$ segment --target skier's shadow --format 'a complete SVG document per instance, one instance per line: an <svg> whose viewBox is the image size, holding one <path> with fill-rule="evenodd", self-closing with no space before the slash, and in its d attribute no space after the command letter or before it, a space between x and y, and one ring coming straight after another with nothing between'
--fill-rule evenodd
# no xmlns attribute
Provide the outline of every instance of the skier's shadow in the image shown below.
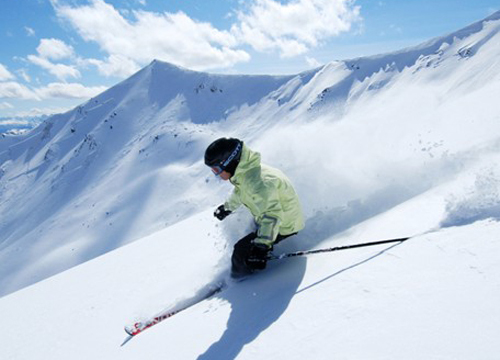
<svg viewBox="0 0 500 360"><path fill-rule="evenodd" d="M251 343L265 330L281 317L289 305L299 286L304 276L306 267L306 257L276 261L276 263L270 263L269 269L253 277L235 285L221 294L221 298L229 302L231 306L231 310L226 329L219 340L212 344L204 353L199 356L197 360L231 360L236 358L246 344Z"/></svg>

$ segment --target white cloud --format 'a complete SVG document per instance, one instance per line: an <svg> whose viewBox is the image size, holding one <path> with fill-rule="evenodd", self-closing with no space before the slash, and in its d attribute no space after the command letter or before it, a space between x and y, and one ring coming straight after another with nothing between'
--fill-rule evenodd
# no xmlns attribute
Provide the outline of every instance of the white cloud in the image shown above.
<svg viewBox="0 0 500 360"><path fill-rule="evenodd" d="M31 90L25 86L16 82L0 82L0 98L13 98L29 100L40 100L40 98Z"/></svg>
<svg viewBox="0 0 500 360"><path fill-rule="evenodd" d="M87 87L79 83L53 83L37 88L29 88L16 82L0 82L0 98L12 98L24 100L37 100L39 101L49 99L85 99L93 97L106 90L106 86Z"/></svg>
<svg viewBox="0 0 500 360"><path fill-rule="evenodd" d="M397 25L393 24L391 24L390 27L390 29L394 32L401 34L403 31L401 27Z"/></svg>
<svg viewBox="0 0 500 360"><path fill-rule="evenodd" d="M106 90L108 88L103 86L91 87L86 87L79 83L50 83L48 85L34 90L37 95L42 99L55 98L83 99L85 99L93 97Z"/></svg>
<svg viewBox="0 0 500 360"><path fill-rule="evenodd" d="M22 119L0 119L0 126L22 126L29 125L30 122L28 120Z"/></svg>
<svg viewBox="0 0 500 360"><path fill-rule="evenodd" d="M11 109L15 108L14 107L13 105L7 102L1 102L0 105L0 110Z"/></svg>
<svg viewBox="0 0 500 360"><path fill-rule="evenodd" d="M48 71L59 79L64 80L69 77L76 78L80 78L81 76L80 72L76 68L75 66L62 64L57 64L53 63L49 60L43 57L34 55L29 55L28 60L34 64L39 66L44 69Z"/></svg>
<svg viewBox="0 0 500 360"><path fill-rule="evenodd" d="M24 27L24 28L28 36L35 36L36 34L35 30L27 26Z"/></svg>
<svg viewBox="0 0 500 360"><path fill-rule="evenodd" d="M81 74L77 68L73 65L59 63L55 63L51 60L58 61L68 59L75 61L75 56L74 49L60 40L51 38L52 39L41 39L39 45L36 50L37 50L38 55L28 55L27 59L32 63L46 70L60 80L64 81L68 78L80 78Z"/></svg>
<svg viewBox="0 0 500 360"><path fill-rule="evenodd" d="M0 81L4 81L13 79L15 78L13 74L2 64L0 62Z"/></svg>
<svg viewBox="0 0 500 360"><path fill-rule="evenodd" d="M58 107L36 108L36 107L30 109L26 111L20 111L15 113L16 118L17 117L31 117L56 114L63 113L71 109L73 107Z"/></svg>
<svg viewBox="0 0 500 360"><path fill-rule="evenodd" d="M41 39L38 48L37 46L37 51L40 56L46 59L59 60L67 58L74 56L74 50L71 46L66 44L62 41L58 39L50 38L52 39Z"/></svg>
<svg viewBox="0 0 500 360"><path fill-rule="evenodd" d="M306 58L305 58L307 63L310 67L314 68L318 67L322 65L317 59L310 57L306 56Z"/></svg>
<svg viewBox="0 0 500 360"><path fill-rule="evenodd" d="M84 40L97 43L109 56L107 63L107 68L101 66L101 70L108 74L113 73L113 67L116 67L116 72L121 73L124 67L118 62L126 60L136 63L135 67L128 63L125 67L131 69L148 63L156 58L191 68L203 70L213 68L227 67L239 62L248 61L250 57L245 51L233 48L239 44L234 35L227 31L221 31L215 28L211 24L195 21L182 12L174 13L157 13L142 11L133 11L131 16L134 20L127 20L117 9L101 0L92 0L90 4L74 7L59 4L53 1L54 6L59 17L69 22L77 31ZM111 59L121 59L118 61L111 61Z"/></svg>
<svg viewBox="0 0 500 360"><path fill-rule="evenodd" d="M106 76L111 76L126 77L133 73L137 72L140 68L136 62L132 60L127 57L120 55L111 55L104 61L96 59L87 59L82 62L88 63L97 67L100 73Z"/></svg>
<svg viewBox="0 0 500 360"><path fill-rule="evenodd" d="M229 31L219 30L209 23L197 21L182 12L172 13L165 12L159 13L141 10L121 11L103 0L90 0L83 5L55 0L50 0L58 17L71 25L85 41L96 43L108 55L106 60L89 59L88 63L96 65L101 74L108 76L115 75L122 77L130 75L140 67L150 62L155 58L198 70L229 67L237 63L250 60L250 55L241 48L247 44L260 52L278 51L282 57L290 57L305 53L330 38L350 30L353 24L361 21L359 6L355 6L354 0L293 0L286 2L276 0L253 0L246 8L235 13L234 24ZM141 0L135 0L142 4Z"/></svg>
<svg viewBox="0 0 500 360"><path fill-rule="evenodd" d="M19 69L15 72L21 77L22 77L25 82L30 83L31 81L31 79L26 69Z"/></svg>
<svg viewBox="0 0 500 360"><path fill-rule="evenodd" d="M296 0L283 4L277 1L269 0L255 0L246 12L240 11L236 14L240 22L232 26L232 32L238 36L241 40L249 44L258 51L278 50L283 57L291 57L307 52L310 48L318 46L322 41L350 30L353 23L360 21L360 8L354 5L354 0Z"/></svg>

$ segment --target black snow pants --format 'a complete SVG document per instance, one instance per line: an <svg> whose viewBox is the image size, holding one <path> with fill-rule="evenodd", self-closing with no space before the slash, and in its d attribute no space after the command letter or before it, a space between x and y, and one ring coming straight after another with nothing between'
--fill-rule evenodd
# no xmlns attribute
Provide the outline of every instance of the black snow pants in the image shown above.
<svg viewBox="0 0 500 360"><path fill-rule="evenodd" d="M235 244L232 256L232 263L231 276L234 278L239 278L244 277L253 273L252 269L247 266L247 260L249 256L252 245L252 241L257 238L257 232L252 232L241 239ZM284 235L278 234L276 241L275 240L274 245L289 237L297 234L298 233L293 233L288 235Z"/></svg>

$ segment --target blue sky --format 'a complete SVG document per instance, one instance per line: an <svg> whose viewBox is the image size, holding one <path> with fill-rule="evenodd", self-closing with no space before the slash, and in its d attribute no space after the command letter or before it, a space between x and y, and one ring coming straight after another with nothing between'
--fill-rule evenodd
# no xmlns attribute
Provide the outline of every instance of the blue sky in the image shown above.
<svg viewBox="0 0 500 360"><path fill-rule="evenodd" d="M166 61L195 70L224 73L269 74L288 74L297 73L334 60L377 54L401 49L456 30L485 17L500 9L499 1L483 0L470 1L454 0L374 0L221 0L215 1L195 0L2 0L0 15L0 119L5 120L12 117L62 112L79 104L129 76L155 59Z"/></svg>

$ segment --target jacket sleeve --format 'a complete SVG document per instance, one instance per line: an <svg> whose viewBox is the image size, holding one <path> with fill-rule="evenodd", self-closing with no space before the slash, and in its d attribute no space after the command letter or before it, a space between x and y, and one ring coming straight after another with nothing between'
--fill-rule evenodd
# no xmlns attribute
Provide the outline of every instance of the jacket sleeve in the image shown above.
<svg viewBox="0 0 500 360"><path fill-rule="evenodd" d="M256 205L259 210L259 214L256 219L257 224L258 226L257 237L254 242L267 245L269 247L273 245L278 235L283 216L283 211L279 196L279 191L275 182L267 182L264 184L262 182L256 192Z"/></svg>
<svg viewBox="0 0 500 360"><path fill-rule="evenodd" d="M238 190L234 189L230 196L226 201L224 204L224 208L232 212L238 209L242 204L239 194Z"/></svg>

